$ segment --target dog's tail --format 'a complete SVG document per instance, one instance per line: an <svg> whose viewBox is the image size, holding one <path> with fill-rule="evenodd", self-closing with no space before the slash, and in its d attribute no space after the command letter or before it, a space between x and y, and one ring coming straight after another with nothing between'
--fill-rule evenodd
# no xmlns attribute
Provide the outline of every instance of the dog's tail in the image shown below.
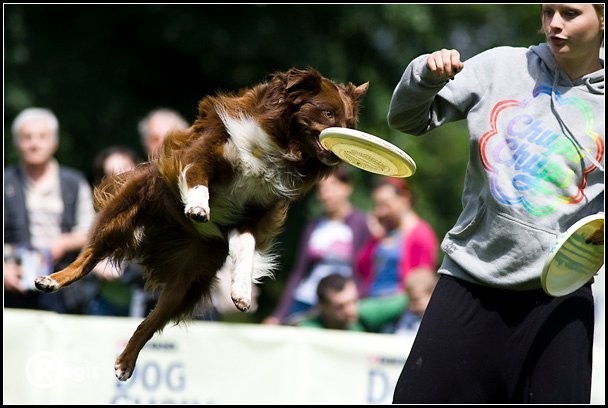
<svg viewBox="0 0 608 408"><path fill-rule="evenodd" d="M178 131L176 130L166 136L159 150L157 158L153 161L159 173L166 184L176 196L180 196L179 185L179 179L184 170L182 163L180 159L180 155L187 146L186 131Z"/></svg>
<svg viewBox="0 0 608 408"><path fill-rule="evenodd" d="M274 279L274 271L278 270L279 264L279 256L276 254L269 251L260 251L256 250L254 254L254 268L252 278L253 283L261 283L264 278Z"/></svg>
<svg viewBox="0 0 608 408"><path fill-rule="evenodd" d="M94 206L96 211L99 211L103 208L124 188L126 184L144 180L143 174L149 171L150 163L143 163L138 165L135 169L121 173L105 176L100 184L94 188Z"/></svg>

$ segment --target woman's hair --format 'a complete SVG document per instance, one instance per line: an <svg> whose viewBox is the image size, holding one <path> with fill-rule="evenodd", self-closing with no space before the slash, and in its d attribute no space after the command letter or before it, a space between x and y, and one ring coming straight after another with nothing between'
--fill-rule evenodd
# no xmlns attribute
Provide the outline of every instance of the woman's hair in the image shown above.
<svg viewBox="0 0 608 408"><path fill-rule="evenodd" d="M604 18L604 13L605 7L604 9L604 4L595 3L591 5L594 7L599 20ZM603 29L602 32L600 44L600 47L604 48L604 38Z"/></svg>
<svg viewBox="0 0 608 408"><path fill-rule="evenodd" d="M373 191L383 186L388 186L392 187L397 195L402 196L408 198L413 207L414 201L414 197L412 192L408 184L404 178L388 177L381 177L376 179L373 185Z"/></svg>
<svg viewBox="0 0 608 408"><path fill-rule="evenodd" d="M330 174L332 176L339 180L341 182L345 184L352 184L352 178L350 173L343 164L338 164L340 165L335 166Z"/></svg>
<svg viewBox="0 0 608 408"><path fill-rule="evenodd" d="M592 4L595 9L597 14L598 14L598 17L603 17L604 15L604 6L606 6L602 3L603 4L595 3L597 4Z"/></svg>
<svg viewBox="0 0 608 408"><path fill-rule="evenodd" d="M593 6L595 9L598 16L598 18L603 19L604 17L605 4L593 4ZM604 38L603 29L602 31L600 47L603 48L604 48Z"/></svg>
<svg viewBox="0 0 608 408"><path fill-rule="evenodd" d="M595 3L591 5L594 7L594 8L598 16L599 17L603 17L604 13L604 6L606 6L602 3ZM543 6L541 3L540 7L541 15Z"/></svg>

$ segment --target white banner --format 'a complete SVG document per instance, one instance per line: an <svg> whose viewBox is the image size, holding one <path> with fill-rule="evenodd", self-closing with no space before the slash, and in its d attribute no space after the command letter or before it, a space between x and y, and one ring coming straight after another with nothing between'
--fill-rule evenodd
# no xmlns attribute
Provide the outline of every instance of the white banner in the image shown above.
<svg viewBox="0 0 608 408"><path fill-rule="evenodd" d="M346 332L318 329L195 321L182 326L169 326L161 333L154 336L140 354L133 377L125 382L119 382L114 375L114 362L141 319L75 316L11 309L4 309L4 404L244 404L391 404L394 387L413 341L413 336ZM602 347L601 354L595 353L594 361L603 374L604 356ZM603 404L604 392L602 380L600 397Z"/></svg>
<svg viewBox="0 0 608 408"><path fill-rule="evenodd" d="M236 324L195 321L181 326L169 326L160 334L156 334L141 352L132 379L120 383L114 376L114 361L139 323L141 319L73 316L11 309L4 310L4 404L152 404L156 403L205 404L350 404L391 403L394 386L413 340L410 336L360 333L250 324Z"/></svg>

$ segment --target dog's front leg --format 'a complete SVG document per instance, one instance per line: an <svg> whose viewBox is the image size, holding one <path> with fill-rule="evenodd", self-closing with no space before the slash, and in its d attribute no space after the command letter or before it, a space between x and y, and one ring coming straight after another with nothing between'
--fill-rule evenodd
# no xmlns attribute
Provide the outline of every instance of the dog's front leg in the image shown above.
<svg viewBox="0 0 608 408"><path fill-rule="evenodd" d="M181 197L185 207L184 211L186 216L197 222L207 222L210 218L209 195L209 190L207 186L203 184L192 185L188 183L186 175L191 166L187 165L179 175L178 185Z"/></svg>
<svg viewBox="0 0 608 408"><path fill-rule="evenodd" d="M253 268L254 263L255 243L255 237L249 232L240 232L236 230L232 230L228 235L229 255L232 259L231 282L231 297L236 307L245 313L251 306Z"/></svg>

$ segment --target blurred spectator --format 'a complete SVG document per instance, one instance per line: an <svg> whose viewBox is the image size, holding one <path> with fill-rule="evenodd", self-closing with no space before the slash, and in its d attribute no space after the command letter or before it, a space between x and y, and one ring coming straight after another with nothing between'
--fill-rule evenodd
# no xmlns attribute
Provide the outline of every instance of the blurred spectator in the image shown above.
<svg viewBox="0 0 608 408"><path fill-rule="evenodd" d="M142 289L144 282L140 266L135 263L126 263L122 265L115 265L106 259L100 262L92 271L98 282L98 291L96 295L89 303L87 307L87 314L92 315L117 316L130 316L143 317L150 311L155 299L153 294ZM112 146L103 150L95 157L93 169L94 185L98 186L106 176L122 173L134 169L141 160L133 150L124 146Z"/></svg>
<svg viewBox="0 0 608 408"><path fill-rule="evenodd" d="M93 165L93 185L98 186L105 177L110 175L119 174L134 169L141 161L141 160L135 151L128 147L119 145L115 145L106 148L99 152L95 157Z"/></svg>
<svg viewBox="0 0 608 408"><path fill-rule="evenodd" d="M35 291L33 283L36 276L45 275L64 268L74 260L87 241L87 233L93 222L94 212L91 189L84 175L76 170L59 164L54 156L59 146L59 125L55 114L47 109L31 107L24 110L16 117L12 125L12 137L19 156L19 164L4 169L4 306L11 307L40 309L66 313L84 313L84 307L93 294L90 279L82 279L56 293L43 293Z"/></svg>
<svg viewBox="0 0 608 408"><path fill-rule="evenodd" d="M367 221L367 214L353 206L350 200L353 189L348 171L342 166L338 166L333 173L319 182L315 195L323 207L323 215L309 221L305 227L301 238L294 267L282 292L279 303L273 314L264 320L264 324L290 324L290 319L312 308L316 303L316 291L318 283L323 277L336 272L346 276L352 276L355 255L371 235Z"/></svg>
<svg viewBox="0 0 608 408"><path fill-rule="evenodd" d="M417 215L413 208L413 197L412 192L404 179L398 178L382 177L377 180L372 190L372 197L374 204L373 214L384 230L384 235L379 238L373 236L358 255L356 272L363 283L362 297L374 297L404 293L406 280L410 272L415 268L424 268L435 269L438 252L438 242L432 227L424 220Z"/></svg>
<svg viewBox="0 0 608 408"><path fill-rule="evenodd" d="M432 294L438 279L438 275L434 270L426 269L416 269L411 272L406 279L406 292L408 300L407 307L403 315L400 319L394 333L416 333Z"/></svg>
<svg viewBox="0 0 608 408"><path fill-rule="evenodd" d="M342 330L373 332L384 332L386 327L393 327L401 315L407 303L406 295L387 296L382 304L368 302L359 299L359 293L354 279L337 273L333 273L321 279L316 290L318 301L316 307L308 312L309 317L296 323L300 327L311 327Z"/></svg>
<svg viewBox="0 0 608 408"><path fill-rule="evenodd" d="M177 111L167 108L159 108L149 112L138 124L138 129L140 136L142 145L147 155L151 157L155 155L167 134L174 130L182 130L188 128L188 123Z"/></svg>

